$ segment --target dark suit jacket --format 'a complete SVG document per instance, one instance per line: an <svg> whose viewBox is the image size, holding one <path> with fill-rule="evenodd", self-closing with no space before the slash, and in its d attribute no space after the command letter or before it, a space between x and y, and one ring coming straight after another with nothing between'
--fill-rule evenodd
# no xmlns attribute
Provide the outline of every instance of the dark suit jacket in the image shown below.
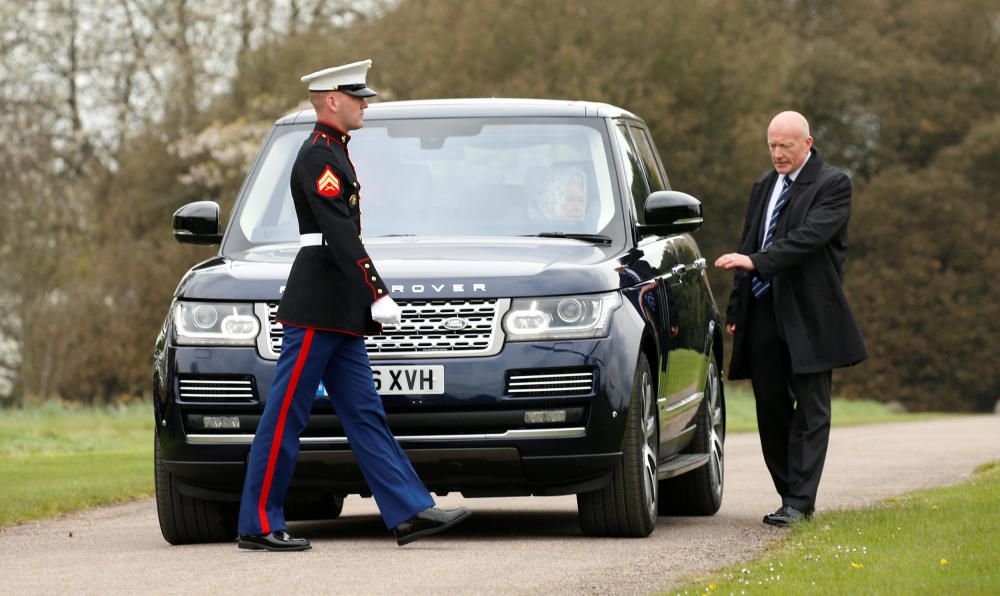
<svg viewBox="0 0 1000 596"><path fill-rule="evenodd" d="M771 282L778 331L787 342L793 372L797 374L821 372L858 363L867 358L865 345L842 288L843 266L847 248L847 230L851 207L852 183L846 175L823 161L818 151L812 148L812 155L795 180L788 200L778 218L772 244L766 250L760 250L768 199L779 175L773 169L758 178L752 188L739 253L749 255L756 269L755 273L737 269L727 312L727 323L737 324L729 376L733 379L748 378L750 374L746 338L749 306L754 299L750 291L753 274Z"/></svg>
<svg viewBox="0 0 1000 596"><path fill-rule="evenodd" d="M302 327L309 327L356 335L380 333L382 326L370 318L370 307L373 302L388 295L387 288L366 251L361 239L361 189L347 150L351 136L320 120L301 147L291 173L290 186L301 235L322 233L324 245L305 246L300 249L293 264L277 314L279 322Z"/></svg>

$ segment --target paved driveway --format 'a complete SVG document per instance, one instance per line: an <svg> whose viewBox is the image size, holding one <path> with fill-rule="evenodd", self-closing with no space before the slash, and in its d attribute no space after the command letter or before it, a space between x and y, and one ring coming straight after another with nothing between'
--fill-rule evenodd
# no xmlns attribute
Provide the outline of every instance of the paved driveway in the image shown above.
<svg viewBox="0 0 1000 596"><path fill-rule="evenodd" d="M173 547L161 540L152 499L87 511L44 522L32 522L0 531L0 594L128 593L240 594L271 593L415 594L554 593L648 593L666 589L688 574L701 573L751 557L783 531L762 525L761 515L779 506L762 460L756 435L734 434L727 439L726 488L722 510L711 518L660 518L656 531L647 539L594 539L581 536L577 525L575 497L464 500L457 495L439 499L443 504L467 504L475 515L451 533L398 548L384 528L371 500L348 497L342 518L331 522L291 524L294 532L311 538L315 549L304 553L239 552L234 543ZM987 416L834 429L818 509L859 507L908 490L955 482L967 477L976 465L1000 458L1000 416Z"/></svg>

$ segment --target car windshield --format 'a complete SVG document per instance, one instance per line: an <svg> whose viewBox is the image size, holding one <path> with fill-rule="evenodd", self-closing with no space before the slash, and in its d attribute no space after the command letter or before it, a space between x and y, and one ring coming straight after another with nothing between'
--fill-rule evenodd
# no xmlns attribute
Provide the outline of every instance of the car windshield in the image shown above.
<svg viewBox="0 0 1000 596"><path fill-rule="evenodd" d="M392 236L461 236L592 235L616 237L621 227L606 127L600 119L550 118L456 118L450 119L372 120L352 135L349 150L361 184L362 233L365 238ZM289 187L289 177L294 158L312 125L278 126L259 158L227 239L227 252L246 250L257 245L298 241L298 229Z"/></svg>

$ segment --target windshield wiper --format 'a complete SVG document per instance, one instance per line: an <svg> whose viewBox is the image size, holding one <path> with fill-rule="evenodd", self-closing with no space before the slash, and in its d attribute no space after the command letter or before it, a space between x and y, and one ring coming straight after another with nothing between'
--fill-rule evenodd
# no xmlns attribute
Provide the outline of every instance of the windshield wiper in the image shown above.
<svg viewBox="0 0 1000 596"><path fill-rule="evenodd" d="M590 242L597 244L611 244L613 240L610 236L595 234L574 233L556 232L541 232L543 233L524 235L526 237L562 238L580 240Z"/></svg>

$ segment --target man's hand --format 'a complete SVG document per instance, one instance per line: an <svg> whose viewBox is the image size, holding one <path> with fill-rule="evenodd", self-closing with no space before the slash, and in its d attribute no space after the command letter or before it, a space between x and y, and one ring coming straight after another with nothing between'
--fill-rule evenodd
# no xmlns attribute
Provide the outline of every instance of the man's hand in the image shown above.
<svg viewBox="0 0 1000 596"><path fill-rule="evenodd" d="M371 315L373 320L382 324L399 324L401 321L401 308L393 301L391 297L386 296L372 303L371 308Z"/></svg>
<svg viewBox="0 0 1000 596"><path fill-rule="evenodd" d="M755 267L749 256L738 253L728 253L719 257L715 262L716 267L728 270L733 269L743 269L749 271L754 271Z"/></svg>
<svg viewBox="0 0 1000 596"><path fill-rule="evenodd" d="M726 324L726 330L728 334L728 335L733 336L735 335L736 327L737 326L733 323L728 323L730 324Z"/></svg>

